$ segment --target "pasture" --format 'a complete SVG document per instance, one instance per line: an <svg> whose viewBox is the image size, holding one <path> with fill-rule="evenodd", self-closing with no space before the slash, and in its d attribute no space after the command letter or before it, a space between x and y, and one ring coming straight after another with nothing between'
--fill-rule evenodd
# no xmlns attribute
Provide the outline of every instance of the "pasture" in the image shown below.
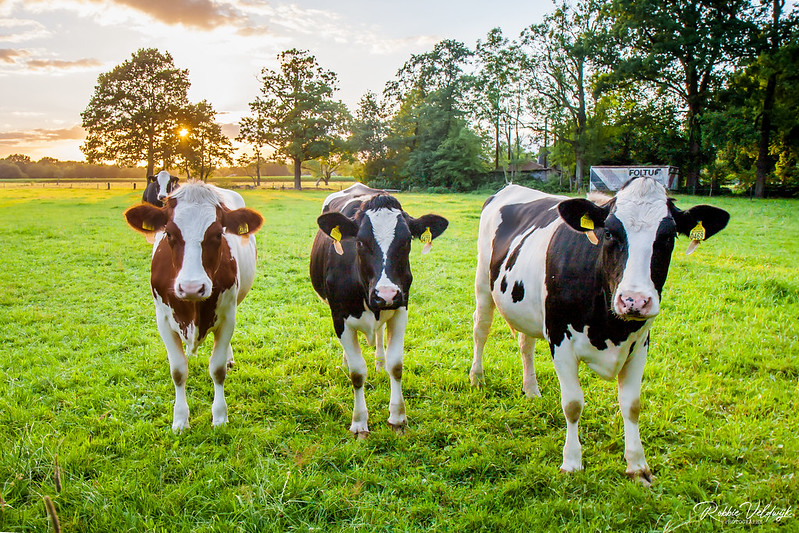
<svg viewBox="0 0 799 533"><path fill-rule="evenodd" d="M188 394L191 428L178 436L170 430L174 391L163 346L157 334L149 285L150 244L126 226L121 212L141 199L141 191L7 188L0 190L0 531L48 531L43 496L52 498L64 531L518 531L734 531L761 528L796 527L799 514L799 427L796 402L799 373L799 201L678 198L680 208L708 202L731 211L729 227L686 258L687 238L678 239L663 299L663 311L654 326L642 388L641 437L656 480L649 490L625 478L623 426L614 385L581 368L586 403L580 426L585 471L570 476L559 473L565 429L557 381L547 346L537 343L536 364L542 398L528 402L521 393L521 361L507 326L497 316L486 348L484 389L469 387L475 246L479 212L486 195L397 195L406 211L415 216L432 211L450 218L450 226L425 257L418 242L411 253L413 275L403 383L410 425L400 438L387 426L389 377L374 372L371 347L364 350L369 366L366 394L372 432L368 440L355 441L348 432L353 394L326 306L313 292L307 273L310 248L324 192L240 191L249 205L264 214L265 224L258 236L259 266L254 288L240 307L233 345L236 363L225 384L231 423L215 430L211 426L212 383L207 372L210 340L189 363Z"/></svg>

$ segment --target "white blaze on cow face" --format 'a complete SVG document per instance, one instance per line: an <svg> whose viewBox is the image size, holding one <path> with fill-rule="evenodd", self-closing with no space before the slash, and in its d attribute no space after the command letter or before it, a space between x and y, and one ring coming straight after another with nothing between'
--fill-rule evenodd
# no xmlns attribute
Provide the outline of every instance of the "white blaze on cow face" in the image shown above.
<svg viewBox="0 0 799 533"><path fill-rule="evenodd" d="M174 211L173 222L179 231L184 243L181 266L174 283L174 292L179 298L189 300L205 300L212 294L213 284L203 264L203 245L210 226L217 222L217 214L218 198L216 198L217 204L195 203L180 196ZM222 229L220 225L219 232L220 241L222 234ZM206 245L216 245L210 242ZM182 188L178 191L188 190Z"/></svg>
<svg viewBox="0 0 799 533"><path fill-rule="evenodd" d="M156 181L158 185L158 192L157 196L158 200L162 201L166 198L169 193L168 187L170 182L172 178L168 171L160 171L156 176Z"/></svg>
<svg viewBox="0 0 799 533"><path fill-rule="evenodd" d="M371 223L373 235L382 256L382 266L377 280L374 287L375 292L378 297L385 301L387 305L391 305L400 292L400 286L389 278L386 267L389 251L396 238L396 231L399 218L403 215L400 210L392 208L379 208L381 209L370 210L365 213Z"/></svg>
<svg viewBox="0 0 799 533"><path fill-rule="evenodd" d="M652 279L652 260L654 245L659 227L663 219L669 216L666 191L661 185L652 180L638 179L633 181L616 195L615 217L622 223L626 236L627 260L624 266L622 276L613 298L613 308L615 313L621 317L641 319L653 318L659 313L660 305L658 291Z"/></svg>

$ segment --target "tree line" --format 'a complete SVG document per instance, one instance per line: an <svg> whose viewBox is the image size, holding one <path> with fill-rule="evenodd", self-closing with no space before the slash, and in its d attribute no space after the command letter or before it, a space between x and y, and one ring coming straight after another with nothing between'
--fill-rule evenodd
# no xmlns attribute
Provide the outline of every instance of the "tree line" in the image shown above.
<svg viewBox="0 0 799 533"><path fill-rule="evenodd" d="M664 164L680 167L683 186L691 192L728 185L749 189L762 198L768 186L796 187L799 183L799 38L797 11L786 11L785 0L582 0L559 3L543 20L511 38L495 27L473 47L454 40L443 40L426 53L412 54L380 94L366 93L352 112L337 98L338 76L320 65L310 52L291 48L278 55L279 68L262 70L260 92L250 104L250 114L241 120L237 140L251 147L236 163L255 167L255 182L260 180L262 161L291 164L298 189L303 166L311 163L324 180L343 164L353 164L359 177L372 185L394 188L435 187L462 191L518 178L523 164L533 161L562 170L572 189L582 188L591 164ZM169 54L144 48L110 72L100 76L90 103L82 115L87 137L82 149L89 162L147 163L147 171L176 167L203 180L218 166L232 163L232 145L215 120L216 113L208 102L188 103L188 72L175 67Z"/></svg>

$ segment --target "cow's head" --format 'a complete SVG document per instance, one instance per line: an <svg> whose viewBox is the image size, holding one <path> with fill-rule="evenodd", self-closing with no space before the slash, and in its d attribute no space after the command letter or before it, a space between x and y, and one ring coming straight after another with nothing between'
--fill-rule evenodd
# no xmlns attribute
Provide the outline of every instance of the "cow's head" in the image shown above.
<svg viewBox="0 0 799 533"><path fill-rule="evenodd" d="M148 176L147 183L157 183L157 199L162 203L166 197L179 187L179 178L175 176L171 176L167 171L162 171L153 176Z"/></svg>
<svg viewBox="0 0 799 533"><path fill-rule="evenodd" d="M256 211L246 208L230 210L223 205L217 193L210 187L201 182L194 182L186 185L167 198L165 206L161 208L145 203L132 207L124 212L129 226L155 240L154 253L170 253L172 258L172 264L177 272L173 287L176 297L186 300L203 300L211 296L213 289L212 277L220 266L221 252L228 244L224 234L243 236L251 235L260 229L264 219Z"/></svg>
<svg viewBox="0 0 799 533"><path fill-rule="evenodd" d="M729 214L721 209L706 205L695 206L685 211L678 209L668 197L663 186L651 178L634 178L623 186L614 198L602 203L597 203L584 199L572 199L561 202L558 207L561 217L575 230L593 234L592 241L598 241L596 245L601 247L599 267L610 294L612 312L624 319L643 320L655 317L660 311L660 295L667 276L675 238L678 233L698 241L705 240L723 229L728 224Z"/></svg>
<svg viewBox="0 0 799 533"><path fill-rule="evenodd" d="M432 213L415 219L404 212L399 202L389 194L379 194L363 202L353 219L338 212L329 212L320 216L317 221L321 230L335 240L355 239L355 254L363 285L368 295L370 307L374 309L394 309L407 306L412 276L409 260L411 240L417 238L430 242L441 234L448 227L448 220Z"/></svg>

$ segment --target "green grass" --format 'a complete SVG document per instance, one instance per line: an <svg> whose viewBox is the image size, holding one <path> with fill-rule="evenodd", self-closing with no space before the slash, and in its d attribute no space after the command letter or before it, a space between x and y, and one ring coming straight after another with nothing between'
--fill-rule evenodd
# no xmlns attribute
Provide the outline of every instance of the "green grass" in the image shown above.
<svg viewBox="0 0 799 533"><path fill-rule="evenodd" d="M140 192L7 188L0 193L0 477L0 531L48 531L43 495L53 498L64 531L542 531L680 531L751 530L751 525L720 523L699 514L698 502L710 501L737 509L748 502L791 512L780 524L797 528L799 454L796 395L799 372L799 258L797 201L720 199L711 202L732 212L730 227L686 258L687 239L679 240L664 294L663 313L654 326L642 393L641 435L656 481L650 490L629 482L624 475L623 429L614 386L582 368L586 404L580 430L586 471L569 476L558 473L566 425L559 404L559 388L547 347L539 342L535 359L543 398L528 402L521 393L521 363L507 327L497 318L486 349L486 387L469 387L475 243L482 195L399 195L405 209L415 216L434 210L452 222L428 256L421 256L418 242L412 251L413 283L403 382L409 417L408 433L398 438L387 425L388 377L370 370L366 394L372 433L367 441L355 441L348 434L353 396L326 306L314 295L307 273L309 251L324 192L242 191L248 203L266 217L258 237L259 269L254 289L242 305L233 344L237 365L226 381L230 425L211 429L212 384L207 372L210 340L190 362L188 389L191 429L179 436L170 432L173 392L165 352L156 331L149 287L149 245L123 223L122 210L140 199ZM695 197L680 197L682 208L701 202ZM61 492L55 486L56 463L60 467ZM780 525L766 517L764 528Z"/></svg>

